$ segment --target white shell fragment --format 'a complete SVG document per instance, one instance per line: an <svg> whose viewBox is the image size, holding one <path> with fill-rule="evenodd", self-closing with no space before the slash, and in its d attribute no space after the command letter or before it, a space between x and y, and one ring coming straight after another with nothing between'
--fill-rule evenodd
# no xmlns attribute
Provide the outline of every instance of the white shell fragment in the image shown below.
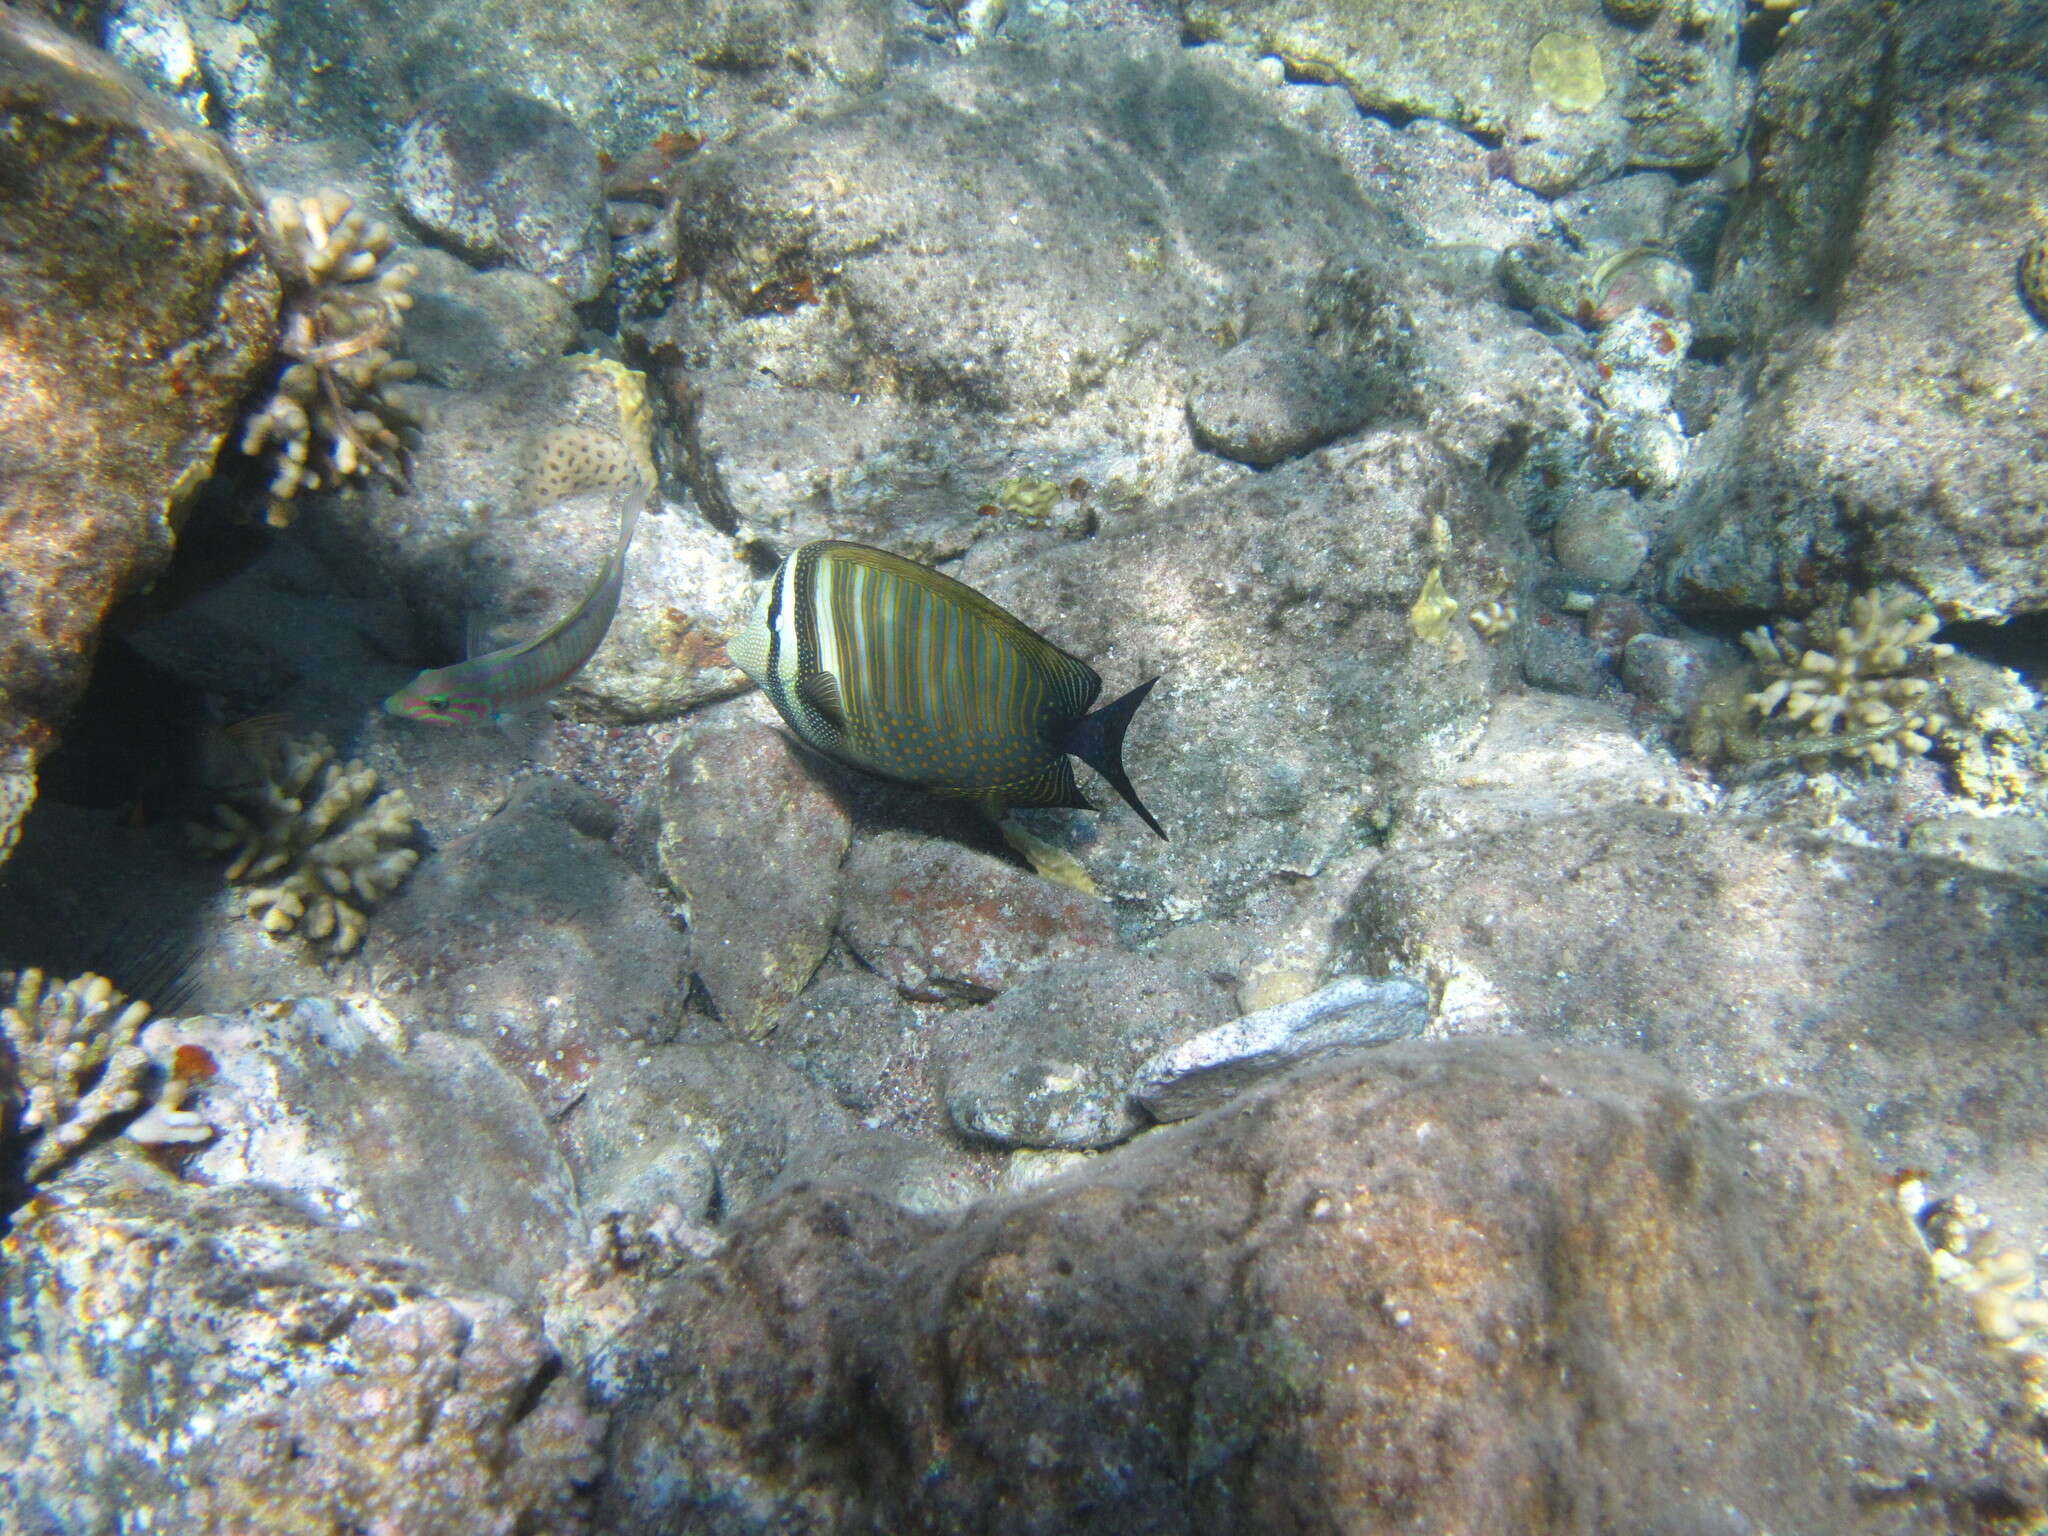
<svg viewBox="0 0 2048 1536"><path fill-rule="evenodd" d="M1160 1051L1139 1067L1130 1093L1158 1121L1184 1120L1224 1103L1257 1082L1291 1068L1311 1054L1332 1048L1377 1045L1421 1035L1428 1019L1428 995L1419 983L1404 977L1344 977L1305 998L1256 1011Z"/></svg>

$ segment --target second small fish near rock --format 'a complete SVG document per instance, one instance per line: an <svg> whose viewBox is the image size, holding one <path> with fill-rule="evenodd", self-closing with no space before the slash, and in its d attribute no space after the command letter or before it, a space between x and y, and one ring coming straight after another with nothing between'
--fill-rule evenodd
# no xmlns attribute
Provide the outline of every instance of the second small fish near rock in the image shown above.
<svg viewBox="0 0 2048 1536"><path fill-rule="evenodd" d="M1076 784L1070 757L1078 757L1104 778L1156 834L1167 835L1138 797L1122 765L1123 736L1156 678L1090 713L1103 684L1093 669L972 588L907 558L851 542L821 539L799 546L777 567L744 631L727 646L731 661L758 684L798 738L829 757L880 777L977 802L994 813L1013 806L1094 808Z"/></svg>
<svg viewBox="0 0 2048 1536"><path fill-rule="evenodd" d="M609 629L620 603L626 557L639 517L649 501L645 492L634 490L621 493L621 530L617 544L589 591L565 617L535 638L444 667L428 669L383 702L387 713L432 724L472 724L504 720L518 711L537 706L569 682L594 655Z"/></svg>

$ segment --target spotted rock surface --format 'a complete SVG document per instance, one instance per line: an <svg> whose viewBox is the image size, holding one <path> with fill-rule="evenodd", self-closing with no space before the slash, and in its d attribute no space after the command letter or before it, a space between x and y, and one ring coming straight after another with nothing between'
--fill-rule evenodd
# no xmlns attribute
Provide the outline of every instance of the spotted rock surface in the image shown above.
<svg viewBox="0 0 2048 1536"><path fill-rule="evenodd" d="M2048 472L2037 449L2048 389L2035 362L2042 332L2015 283L2017 254L2039 229L2022 183L2048 150L2048 15L2021 4L1934 4L1901 8L1854 4L1816 8L1794 47L1770 64L1759 111L1772 134L1774 177L1753 191L1745 217L1720 259L1724 324L1772 355L1761 398L1709 435L1707 462L1658 553L1662 590L1680 603L1765 611L1804 610L1824 588L1897 582L1932 599L1945 618L2000 620L2048 608L2048 573L2036 554L2048 531Z"/></svg>
<svg viewBox="0 0 2048 1536"><path fill-rule="evenodd" d="M1226 1021L1232 1010L1215 984L1141 957L1111 954L1054 962L1031 972L985 1007L956 1012L939 1021L933 1054L941 1090L954 1127L969 1137L1011 1147L1090 1149L1121 1142L1150 1122L1130 1094L1137 1066L1154 1052Z"/></svg>
<svg viewBox="0 0 2048 1536"><path fill-rule="evenodd" d="M1938 1181L1963 1181L2015 1230L2048 1234L2034 1148L2048 1132L2048 1069L2037 1026L2048 1007L2048 903L2038 885L1895 849L1853 846L1755 822L1617 806L1404 847L1377 864L1354 897L1349 945L1367 967L1406 964L1428 979L1444 1032L1510 1032L1647 1054L1701 1095L1788 1086L1826 1099L1862 1131L1886 1166L1924 1168Z"/></svg>
<svg viewBox="0 0 2048 1536"><path fill-rule="evenodd" d="M537 775L518 781L507 803L475 828L432 849L372 932L367 957L382 980L381 995L413 1021L475 1040L532 1090L550 1116L573 1104L601 1060L646 1040L672 1038L681 1018L692 947L654 891L606 842L617 824L614 811L590 791L555 776Z"/></svg>
<svg viewBox="0 0 2048 1536"><path fill-rule="evenodd" d="M383 1233L325 1225L257 1183L209 1188L180 1182L134 1158L101 1157L73 1169L0 1240L0 1456L10 1471L2 1523L11 1531L113 1532L148 1507L159 1527L222 1536L253 1529L307 1536L342 1529L431 1530L461 1536L518 1531L563 1536L585 1531L601 1423L535 1323L498 1296L451 1283L443 1272Z"/></svg>
<svg viewBox="0 0 2048 1536"><path fill-rule="evenodd" d="M1741 0L1687 0L1646 30L1616 25L1597 0L1536 4L1521 0L1451 0L1427 7L1342 5L1320 0L1184 0L1183 13L1196 35L1248 45L1279 56L1304 74L1340 80L1366 111L1402 119L1424 115L1503 137L1518 182L1550 195L1631 165L1706 166L1732 152L1738 132L1736 69Z"/></svg>
<svg viewBox="0 0 2048 1536"><path fill-rule="evenodd" d="M1214 1114L1154 1134L1019 1197L985 1203L956 1224L931 1223L851 1190L798 1191L751 1214L709 1266L667 1283L592 1370L612 1427L601 1518L624 1536L680 1529L1013 1533L1377 1529L1391 1512L1429 1530L1575 1533L1594 1507L1623 1525L1902 1533L1985 1529L1981 1499L2039 1508L2044 1472L2005 1366L1979 1345L1964 1307L1936 1282L1886 1180L1839 1118L1812 1100L1777 1092L1703 1103L1639 1059L1498 1042L1398 1046L1300 1071Z"/></svg>

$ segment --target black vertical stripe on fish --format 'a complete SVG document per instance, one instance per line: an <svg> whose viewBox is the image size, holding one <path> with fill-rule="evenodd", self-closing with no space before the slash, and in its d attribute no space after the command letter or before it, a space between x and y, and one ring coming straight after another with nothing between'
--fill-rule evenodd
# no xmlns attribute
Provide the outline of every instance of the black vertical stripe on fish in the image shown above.
<svg viewBox="0 0 2048 1536"><path fill-rule="evenodd" d="M1150 682L1090 716L1102 682L1094 671L980 593L937 571L884 551L838 541L817 541L798 548L779 566L747 627L728 647L733 661L757 681L798 737L839 760L882 777L993 804L1092 807L1075 783L1069 756L1078 756L1103 776L1158 835L1165 834L1137 797L1120 760L1124 736Z"/></svg>

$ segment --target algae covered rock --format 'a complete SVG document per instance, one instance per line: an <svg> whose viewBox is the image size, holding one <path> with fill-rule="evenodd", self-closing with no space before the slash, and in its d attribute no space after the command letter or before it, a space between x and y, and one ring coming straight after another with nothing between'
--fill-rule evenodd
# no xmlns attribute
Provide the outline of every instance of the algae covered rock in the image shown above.
<svg viewBox="0 0 2048 1536"><path fill-rule="evenodd" d="M557 284L573 302L592 299L602 290L610 274L611 249L603 219L603 180L596 149L569 117L554 106L478 79L448 88L428 101L406 127L398 147L395 182L409 215L425 228L478 261L508 263Z"/></svg>
<svg viewBox="0 0 2048 1536"><path fill-rule="evenodd" d="M242 176L217 141L148 93L105 57L17 9L0 10L0 118L12 125L0 175L0 292L7 296L0 334L0 400L6 401L6 433L0 448L0 602L8 616L0 642L0 773L18 785L45 751L85 682L100 625L111 604L155 579L169 560L180 515L231 429L241 398L260 378L276 334L279 283L260 252L258 209ZM0 792L0 847L7 845L25 798Z"/></svg>
<svg viewBox="0 0 2048 1536"><path fill-rule="evenodd" d="M1737 818L1687 817L1645 807L1610 806L1396 848L1357 887L1345 952L1369 968L1405 964L1427 979L1445 1027L1460 1032L1509 1032L1646 1053L1701 1095L1784 1085L1818 1096L1851 1118L1888 1166L1922 1168L1944 1189L1963 1180L2009 1223L2030 1235L2048 1233L2034 1147L2048 1131L2048 1065L2038 1025L2048 1004L2047 901L2038 885L1894 849L1848 846Z"/></svg>
<svg viewBox="0 0 2048 1536"><path fill-rule="evenodd" d="M1418 1528L1570 1533L1595 1506L1628 1528L1898 1533L1990 1530L1982 1508L2039 1509L2044 1471L2008 1368L1981 1348L1962 1302L1940 1290L1886 1179L1838 1118L1812 1100L1776 1093L1704 1103L1630 1058L1492 1042L1400 1045L1307 1068L1214 1112L941 1226L843 1188L793 1193L746 1216L711 1263L665 1284L592 1369L612 1426L602 1520L624 1536L690 1528L989 1533L1374 1529L1395 1508Z"/></svg>

